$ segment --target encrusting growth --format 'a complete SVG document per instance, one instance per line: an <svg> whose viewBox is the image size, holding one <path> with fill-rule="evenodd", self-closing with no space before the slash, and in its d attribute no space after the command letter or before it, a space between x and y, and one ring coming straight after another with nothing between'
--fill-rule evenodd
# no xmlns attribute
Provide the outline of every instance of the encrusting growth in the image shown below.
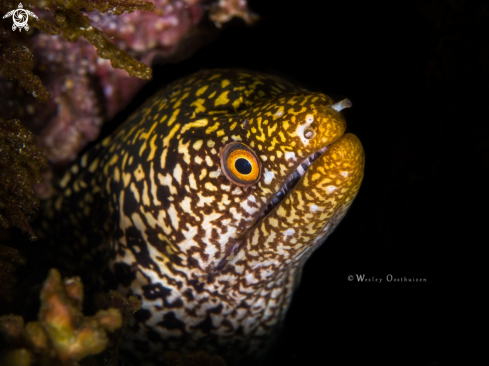
<svg viewBox="0 0 489 366"><path fill-rule="evenodd" d="M91 25L90 19L79 10L83 8L87 11L97 10L103 13L110 13L116 15L132 12L138 10L151 11L155 8L151 2L118 0L98 1L89 0L85 1L81 0L62 1L58 0L32 0L31 4L51 11L56 25L45 20L32 18L29 24L33 27L52 35L62 34L69 42L75 42L81 35L96 47L101 58L110 59L113 67L124 68L130 75L147 79L151 78L151 68L142 63L135 60L125 52L119 49L105 37L101 31ZM29 42L28 36L12 32L11 37L0 37L0 69L8 80L18 80L25 90L41 101L49 101L49 94L37 76L32 73L33 65L33 56L27 46ZM9 0L0 0L0 13L5 14L16 6ZM11 32L4 24L0 24L0 34L6 34ZM30 9L27 5L25 9Z"/></svg>
<svg viewBox="0 0 489 366"><path fill-rule="evenodd" d="M35 238L34 232L30 226L28 220L29 216L33 214L37 208L38 200L35 196L33 190L33 184L41 182L41 169L47 165L46 159L41 150L34 145L34 135L22 125L19 120L14 119L7 121L0 117L0 225L7 228L11 226L16 226L29 233L31 238Z"/></svg>
<svg viewBox="0 0 489 366"><path fill-rule="evenodd" d="M79 365L79 361L88 356L102 353L109 345L112 338L112 344L121 342L109 336L106 332L113 332L122 328L128 313L137 311L142 304L135 297L131 297L127 300L116 294L108 295L105 299L105 304L113 305L105 310L100 310L93 316L84 316L82 312L83 297L83 285L78 277L61 279L59 272L55 269L51 269L41 291L41 305L38 321L27 323L24 327L24 321L22 317L15 315L7 315L0 317L0 331L4 336L11 349L1 356L0 364L13 366L36 365ZM89 365L116 365L117 351L117 345L115 350L104 355L105 362L90 361Z"/></svg>
<svg viewBox="0 0 489 366"><path fill-rule="evenodd" d="M38 203L33 193L32 184L41 182L40 170L47 165L46 159L40 150L35 147L33 135L25 129L17 119L6 120L0 118L0 178L0 225L4 227L16 226L29 233L32 239L36 237L28 222L28 216L33 213ZM50 10L57 25L42 19L30 19L31 26L52 35L62 34L69 42L75 42L81 35L95 46L99 57L110 59L113 67L125 69L130 75L146 79L151 78L151 68L134 59L125 52L119 49L100 31L91 25L90 19L79 10L83 8L87 11L97 11L118 15L139 10L151 11L155 8L151 2L118 0L98 1L73 0L69 1L53 0L33 0L31 5ZM11 31L7 26L11 24L5 19L0 25L0 71L7 80L17 80L24 90L40 101L47 102L51 96L38 76L33 73L34 63L33 55L29 49L29 37L24 33ZM0 0L0 13L5 14L15 8L16 3L6 0Z"/></svg>

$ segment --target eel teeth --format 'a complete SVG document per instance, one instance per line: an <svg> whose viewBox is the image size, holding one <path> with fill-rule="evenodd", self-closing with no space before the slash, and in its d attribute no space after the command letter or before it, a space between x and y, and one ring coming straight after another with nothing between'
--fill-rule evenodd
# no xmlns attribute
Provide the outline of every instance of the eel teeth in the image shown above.
<svg viewBox="0 0 489 366"><path fill-rule="evenodd" d="M261 216L264 216L270 212L286 195L294 187L314 161L316 160L326 151L328 147L326 147L319 150L311 155L300 164L297 168L286 180L283 186L269 204Z"/></svg>

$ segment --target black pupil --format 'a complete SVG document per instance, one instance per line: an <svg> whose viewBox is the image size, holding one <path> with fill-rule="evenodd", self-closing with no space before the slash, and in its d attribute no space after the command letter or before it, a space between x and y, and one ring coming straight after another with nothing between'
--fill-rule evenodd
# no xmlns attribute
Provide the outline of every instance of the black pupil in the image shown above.
<svg viewBox="0 0 489 366"><path fill-rule="evenodd" d="M252 170L252 166L250 162L246 159L242 158L238 158L235 162L235 169L241 174L246 175L250 174Z"/></svg>

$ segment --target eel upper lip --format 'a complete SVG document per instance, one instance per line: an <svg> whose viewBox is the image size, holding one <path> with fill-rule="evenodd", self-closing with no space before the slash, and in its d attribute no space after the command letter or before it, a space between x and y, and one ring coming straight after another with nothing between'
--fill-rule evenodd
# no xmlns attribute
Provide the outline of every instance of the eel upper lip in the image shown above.
<svg viewBox="0 0 489 366"><path fill-rule="evenodd" d="M239 241L232 246L226 253L224 257L219 263L215 269L219 271L227 264L230 259L227 259L237 252L245 241L249 234L262 220L268 213L272 211L274 207L278 205L295 186L305 173L312 163L316 160L331 146L329 145L312 154L301 163L291 175L287 178L282 187L276 195L263 211L254 224Z"/></svg>

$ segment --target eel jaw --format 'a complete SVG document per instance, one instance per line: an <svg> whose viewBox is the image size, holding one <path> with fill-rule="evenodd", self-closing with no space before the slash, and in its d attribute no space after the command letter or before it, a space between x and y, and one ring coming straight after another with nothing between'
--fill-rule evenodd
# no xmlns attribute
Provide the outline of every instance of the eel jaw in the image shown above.
<svg viewBox="0 0 489 366"><path fill-rule="evenodd" d="M328 145L324 147L312 154L301 163L294 172L290 175L274 198L271 201L259 217L257 221L261 219L274 209L285 197L295 186L298 182L304 175L306 171L311 165L315 161L335 142L333 142ZM336 103L329 105L328 107L338 112L342 111L342 110L347 108L351 108L352 102L348 99L344 99Z"/></svg>
<svg viewBox="0 0 489 366"><path fill-rule="evenodd" d="M275 208L295 186L304 175L309 167L328 149L330 145L329 145L312 154L302 162L292 174L286 180L281 188L276 195L267 206L258 219L258 220L265 216Z"/></svg>
<svg viewBox="0 0 489 366"><path fill-rule="evenodd" d="M309 167L329 148L331 144L312 154L307 158L292 172L276 195L257 219L254 225L250 228L245 236L238 242L233 245L226 253L224 257L215 268L216 271L221 270L229 261L233 259L233 255L238 252L248 236L264 217L270 213L293 189L304 175Z"/></svg>
<svg viewBox="0 0 489 366"><path fill-rule="evenodd" d="M235 242L215 268L215 273L223 269L228 262L233 261L246 243L250 241L251 234L261 226L271 217L276 215L276 208L279 207L284 198L294 192L294 188L302 179L311 166L318 166L314 164L329 148L340 146L347 140L346 145L350 145L346 150L342 147L338 150L344 150L341 154L351 155L344 160L355 160L354 164L357 164L355 174L356 178L355 187L348 187L350 198L345 202L344 198L342 204L337 206L333 209L331 214L326 214L330 219L337 214L338 210L343 209L340 221L357 193L363 178L364 160L364 155L363 148L357 137L351 134L343 134L346 126L342 117L343 130L338 139L312 154L299 165L293 173L289 176L275 196L269 203L257 219L254 224L239 241ZM340 113L344 108L349 108L353 105L349 99L345 99L325 107ZM324 230L320 230L316 239L320 237L325 237ZM325 160L330 160L331 157L325 157ZM321 222L328 222L322 218ZM325 216L324 212L319 216ZM353 155L356 157L352 159ZM313 206L319 207L314 204Z"/></svg>
<svg viewBox="0 0 489 366"><path fill-rule="evenodd" d="M250 267L255 268L259 263L262 268L268 267L273 271L280 266L290 266L307 259L310 254L330 234L345 215L358 192L364 175L365 157L363 148L358 138L350 133L346 133L330 145L308 168L293 188L288 191L286 196L267 214L259 220L247 234L245 241L236 254L236 261L245 260L251 261Z"/></svg>

